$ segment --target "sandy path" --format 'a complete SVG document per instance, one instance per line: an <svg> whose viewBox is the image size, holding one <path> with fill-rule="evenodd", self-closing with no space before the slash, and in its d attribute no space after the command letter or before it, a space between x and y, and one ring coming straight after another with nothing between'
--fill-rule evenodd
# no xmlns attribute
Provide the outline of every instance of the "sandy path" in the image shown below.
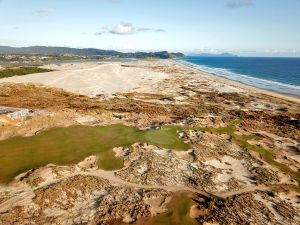
<svg viewBox="0 0 300 225"><path fill-rule="evenodd" d="M79 175L86 176L92 176L108 180L110 182L115 185L121 186L125 186L134 188L153 189L160 189L172 192L185 191L197 193L207 197L216 197L223 198L220 196L216 195L192 188L181 186L167 186L145 185L128 182L117 177L115 174L116 171L109 171L97 170L92 172L79 172L75 174L69 175L62 178L54 181L48 182L34 189L24 187L18 188L18 195L15 196L0 204L0 213L6 211L10 209L12 205L26 205L31 202L33 197L35 196L34 191L43 188L47 187L60 182L69 178L74 177Z"/></svg>
<svg viewBox="0 0 300 225"><path fill-rule="evenodd" d="M197 193L204 196L209 197L225 198L239 194L259 190L264 191L269 190L271 189L263 185L251 186L235 191L222 192L220 193L208 192L201 190L184 186L171 186L149 185L144 185L125 181L115 176L115 171L94 171L96 172L88 173L79 173L79 175L87 175L94 176L106 179L113 183L116 183L122 185L136 188L155 189L161 189L172 192L185 191L187 191Z"/></svg>
<svg viewBox="0 0 300 225"><path fill-rule="evenodd" d="M160 189L165 190L171 192L175 192L186 191L196 193L206 197L214 197L223 199L229 197L239 194L260 190L263 191L270 190L270 188L262 185L256 186L252 186L241 189L236 191L232 191L219 193L211 193L193 188L182 186L169 186L149 185L145 185L134 183L128 182L117 177L115 174L116 171L109 171L98 170L91 172L81 172L63 177L63 178L50 182L45 183L45 184L34 189L22 187L18 189L18 195L15 196L0 204L0 213L8 210L11 206L16 204L19 205L26 205L31 202L33 197L35 196L34 192L35 190L47 187L66 179L80 175L85 176L92 176L97 177L108 180L113 184L135 188L152 189Z"/></svg>
<svg viewBox="0 0 300 225"><path fill-rule="evenodd" d="M197 193L207 197L211 197L224 198L247 192L250 192L258 190L264 191L266 190L270 190L270 188L266 186L262 185L253 186L249 186L239 190L233 191L224 192L216 193L212 192L208 192L194 188L183 186L172 186L150 185L146 185L135 183L129 182L125 180L121 179L114 174L118 171L112 171L97 170L90 172L79 172L75 174L71 174L63 177L54 181L47 182L40 186L34 189L28 188L23 189L23 194L22 192L21 198L24 199L24 196L30 195L31 197L33 191L50 186L56 183L58 183L69 178L74 177L79 175L84 176L92 176L108 180L110 182L113 184L135 188L152 189L160 189L172 192L185 191ZM8 202L4 202L3 204L0 204L0 209L2 209L4 204L7 204ZM14 202L16 202L10 198L9 202ZM15 196L19 198L20 196Z"/></svg>
<svg viewBox="0 0 300 225"><path fill-rule="evenodd" d="M217 196L223 198L225 198L248 192L259 191L266 191L271 190L271 188L263 185L255 185L257 186L253 186L245 187L245 188L234 191L225 192L214 194Z"/></svg>

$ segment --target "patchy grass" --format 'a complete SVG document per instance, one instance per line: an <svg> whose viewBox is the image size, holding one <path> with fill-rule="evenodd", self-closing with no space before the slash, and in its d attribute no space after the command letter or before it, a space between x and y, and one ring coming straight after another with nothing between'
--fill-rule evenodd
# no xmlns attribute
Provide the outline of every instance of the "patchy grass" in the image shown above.
<svg viewBox="0 0 300 225"><path fill-rule="evenodd" d="M102 126L97 126L93 127L87 126L74 126L63 128L53 128L40 133L31 137L15 137L0 142L0 183L6 183L11 181L13 177L24 171L51 163L62 165L73 163L77 163L86 157L92 155L97 155L99 158L99 166L106 170L111 170L123 168L123 163L122 159L115 157L112 148L121 146L128 147L137 142L153 144L161 147L180 150L185 150L189 148L178 136L176 132L176 127L163 127L162 129L146 131L141 131L139 129L118 124L120 125Z"/></svg>
<svg viewBox="0 0 300 225"><path fill-rule="evenodd" d="M168 211L164 214L159 215L155 217L153 217L152 225L183 225L181 224L188 225L194 225L198 224L197 221L189 217L189 213L190 209L194 202L192 201L191 197L190 197L185 194L181 194L172 198L171 202L168 205Z"/></svg>
<svg viewBox="0 0 300 225"><path fill-rule="evenodd" d="M170 202L168 203L166 212L153 217L141 218L134 223L132 224L139 225L195 225L200 224L194 219L190 218L189 213L191 206L196 203L193 201L194 195L190 193L186 193L180 192L182 193L176 193L172 198ZM125 225L125 224L121 222L116 222L118 223L113 223L113 225Z"/></svg>
<svg viewBox="0 0 300 225"><path fill-rule="evenodd" d="M178 130L182 129L179 127L173 126L169 126L167 127L163 127L160 129L147 131L144 136L145 140L145 141L164 148L167 148L175 150L187 150L190 146L186 144L178 137L177 130Z"/></svg>
<svg viewBox="0 0 300 225"><path fill-rule="evenodd" d="M39 67L19 67L17 68L9 68L1 70L0 71L0 78L10 77L15 76L20 76L29 74L40 73L50 72L53 71L53 70L41 68Z"/></svg>
<svg viewBox="0 0 300 225"><path fill-rule="evenodd" d="M248 144L248 140L259 139L259 137L255 135L239 135L235 134L236 129L235 127L236 121L232 122L229 126L220 128L196 128L194 129L199 130L207 132L212 132L222 134L227 134L231 136L236 143L237 143L244 148L259 153L263 160L283 172L288 174L295 180L300 184L300 173L293 170L291 168L284 164L278 162L274 159L276 158L273 153L266 149L260 146L253 145L249 143Z"/></svg>
<svg viewBox="0 0 300 225"><path fill-rule="evenodd" d="M300 186L292 185L288 185L288 188L293 191L300 193Z"/></svg>

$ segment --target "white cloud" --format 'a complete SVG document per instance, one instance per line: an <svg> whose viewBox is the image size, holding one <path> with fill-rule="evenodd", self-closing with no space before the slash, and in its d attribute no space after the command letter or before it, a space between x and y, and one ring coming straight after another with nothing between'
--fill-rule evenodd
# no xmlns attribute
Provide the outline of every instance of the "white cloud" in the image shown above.
<svg viewBox="0 0 300 225"><path fill-rule="evenodd" d="M237 0L229 2L224 6L231 8L237 8L246 6L250 6L253 5L253 1L251 0Z"/></svg>
<svg viewBox="0 0 300 225"><path fill-rule="evenodd" d="M141 32L150 32L150 31L159 33L164 32L166 32L166 30L162 29L156 29L144 27L139 28L135 28L131 23L125 22L120 22L119 24L112 28L111 29L107 26L103 26L100 31L96 32L95 35L102 35L107 33L121 35L128 35L135 34Z"/></svg>
<svg viewBox="0 0 300 225"><path fill-rule="evenodd" d="M124 35L133 34L135 33L135 29L131 23L124 22L120 22L119 24L109 31L110 33L115 34Z"/></svg>
<svg viewBox="0 0 300 225"><path fill-rule="evenodd" d="M139 28L138 27L137 32L146 32L151 31L159 33L164 32L165 32L167 31L163 29L159 29L147 28Z"/></svg>
<svg viewBox="0 0 300 225"><path fill-rule="evenodd" d="M152 31L160 33L165 32L167 31L163 29L155 29Z"/></svg>
<svg viewBox="0 0 300 225"><path fill-rule="evenodd" d="M137 32L145 32L150 31L153 29L149 28L139 28L138 27Z"/></svg>
<svg viewBox="0 0 300 225"><path fill-rule="evenodd" d="M44 14L49 12L50 10L46 8L38 8L40 9L36 9L35 8L34 13L39 14Z"/></svg>

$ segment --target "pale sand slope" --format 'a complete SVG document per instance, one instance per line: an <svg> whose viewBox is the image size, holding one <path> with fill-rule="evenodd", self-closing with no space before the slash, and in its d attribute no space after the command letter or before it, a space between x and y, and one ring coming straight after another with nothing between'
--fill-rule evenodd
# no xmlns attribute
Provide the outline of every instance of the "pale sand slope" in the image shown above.
<svg viewBox="0 0 300 225"><path fill-rule="evenodd" d="M54 66L56 65L47 66L47 68L57 69L58 71L20 76L16 76L2 79L0 79L0 83L8 82L17 83L26 83L41 84L47 86L61 88L65 89L65 90L90 96L92 97L101 94L107 95L109 96L115 93L132 91L137 88L145 88L150 87L168 77L167 74L144 69L143 68L127 67L121 66L124 64L128 65L128 63L110 62L101 64L93 63L88 63L71 65Z"/></svg>

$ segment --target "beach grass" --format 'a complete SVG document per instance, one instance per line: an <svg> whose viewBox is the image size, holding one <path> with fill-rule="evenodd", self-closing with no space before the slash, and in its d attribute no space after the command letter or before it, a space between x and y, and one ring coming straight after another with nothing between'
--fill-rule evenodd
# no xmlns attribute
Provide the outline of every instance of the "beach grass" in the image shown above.
<svg viewBox="0 0 300 225"><path fill-rule="evenodd" d="M239 122L237 121L233 121L233 122L228 125L230 126L218 128L192 128L194 129L206 132L209 132L223 134L227 134L231 136L234 141L242 147L250 151L253 151L259 153L263 160L264 161L275 167L281 171L281 172L289 174L290 176L300 184L300 173L291 169L290 167L282 163L277 162L276 160L276 156L270 151L260 146L255 145L251 144L247 141L261 138L256 135L239 135L235 133L236 131L235 125Z"/></svg>
<svg viewBox="0 0 300 225"><path fill-rule="evenodd" d="M31 74L38 73L42 73L54 71L52 70L38 67L30 66L31 67L26 67L8 68L0 70L0 78L10 77L15 76L19 76Z"/></svg>

